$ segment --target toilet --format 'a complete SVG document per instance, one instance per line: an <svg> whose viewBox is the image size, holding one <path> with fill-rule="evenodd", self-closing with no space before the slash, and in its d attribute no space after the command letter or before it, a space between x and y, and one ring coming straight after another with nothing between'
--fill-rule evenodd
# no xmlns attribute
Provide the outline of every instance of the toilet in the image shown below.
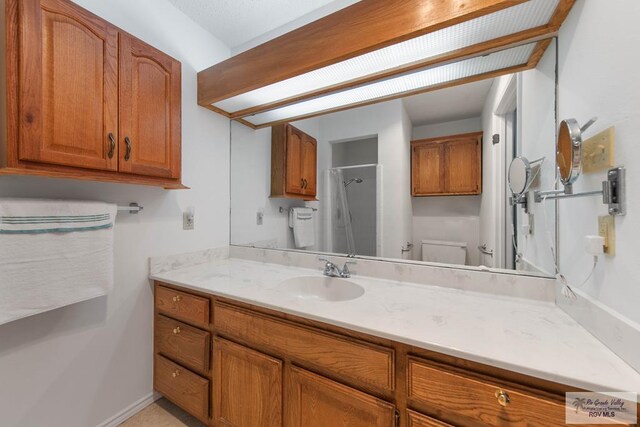
<svg viewBox="0 0 640 427"><path fill-rule="evenodd" d="M422 260L425 261L450 264L466 265L466 258L467 242L455 242L431 240L422 240Z"/></svg>

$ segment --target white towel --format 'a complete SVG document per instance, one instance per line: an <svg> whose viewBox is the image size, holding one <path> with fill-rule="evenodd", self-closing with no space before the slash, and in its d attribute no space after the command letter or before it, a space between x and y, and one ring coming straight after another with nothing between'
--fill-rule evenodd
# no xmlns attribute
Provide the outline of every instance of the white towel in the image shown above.
<svg viewBox="0 0 640 427"><path fill-rule="evenodd" d="M0 325L18 319L68 305L105 295L113 286L114 265L113 244L113 227L118 206L97 202L61 201L21 199L0 199Z"/></svg>
<svg viewBox="0 0 640 427"><path fill-rule="evenodd" d="M312 208L291 208L289 212L289 226L293 229L295 248L303 248L313 246L315 243L315 237L314 214Z"/></svg>

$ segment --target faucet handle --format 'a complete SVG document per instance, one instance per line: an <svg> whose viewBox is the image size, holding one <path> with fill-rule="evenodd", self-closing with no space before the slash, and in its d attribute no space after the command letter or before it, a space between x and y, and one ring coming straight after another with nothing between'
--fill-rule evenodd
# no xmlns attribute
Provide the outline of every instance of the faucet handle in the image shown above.
<svg viewBox="0 0 640 427"><path fill-rule="evenodd" d="M318 257L317 260L323 262L327 264L332 264L332 262L326 258L322 257Z"/></svg>
<svg viewBox="0 0 640 427"><path fill-rule="evenodd" d="M349 278L351 274L351 273L348 266L349 264L353 264L354 265L358 263L354 261L346 261L340 273L341 277L345 278Z"/></svg>

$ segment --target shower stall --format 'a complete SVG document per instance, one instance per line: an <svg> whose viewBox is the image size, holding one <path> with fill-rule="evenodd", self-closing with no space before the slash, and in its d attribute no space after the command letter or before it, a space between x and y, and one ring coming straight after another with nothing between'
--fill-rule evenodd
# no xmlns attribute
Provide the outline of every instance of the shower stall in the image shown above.
<svg viewBox="0 0 640 427"><path fill-rule="evenodd" d="M326 227L325 232L325 246L329 252L340 253L352 255L381 256L382 250L382 169L380 165L370 164L332 168L327 170L326 177L326 185L328 196L325 208Z"/></svg>

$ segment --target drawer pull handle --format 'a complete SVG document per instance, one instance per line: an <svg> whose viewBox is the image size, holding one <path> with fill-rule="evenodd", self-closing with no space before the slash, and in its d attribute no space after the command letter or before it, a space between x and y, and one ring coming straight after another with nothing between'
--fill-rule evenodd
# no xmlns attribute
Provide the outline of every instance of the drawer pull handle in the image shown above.
<svg viewBox="0 0 640 427"><path fill-rule="evenodd" d="M502 390L497 390L495 393L495 397L496 397L499 404L504 407L508 406L510 403L510 398L507 392Z"/></svg>
<svg viewBox="0 0 640 427"><path fill-rule="evenodd" d="M177 327L173 329L173 333L175 334L179 334L181 332L180 327Z"/></svg>
<svg viewBox="0 0 640 427"><path fill-rule="evenodd" d="M182 296L177 295L179 296L174 296L173 298L173 302L180 302L182 298L180 297Z"/></svg>
<svg viewBox="0 0 640 427"><path fill-rule="evenodd" d="M172 374L172 377L175 378L179 376L180 375L180 371L179 370L175 370Z"/></svg>

